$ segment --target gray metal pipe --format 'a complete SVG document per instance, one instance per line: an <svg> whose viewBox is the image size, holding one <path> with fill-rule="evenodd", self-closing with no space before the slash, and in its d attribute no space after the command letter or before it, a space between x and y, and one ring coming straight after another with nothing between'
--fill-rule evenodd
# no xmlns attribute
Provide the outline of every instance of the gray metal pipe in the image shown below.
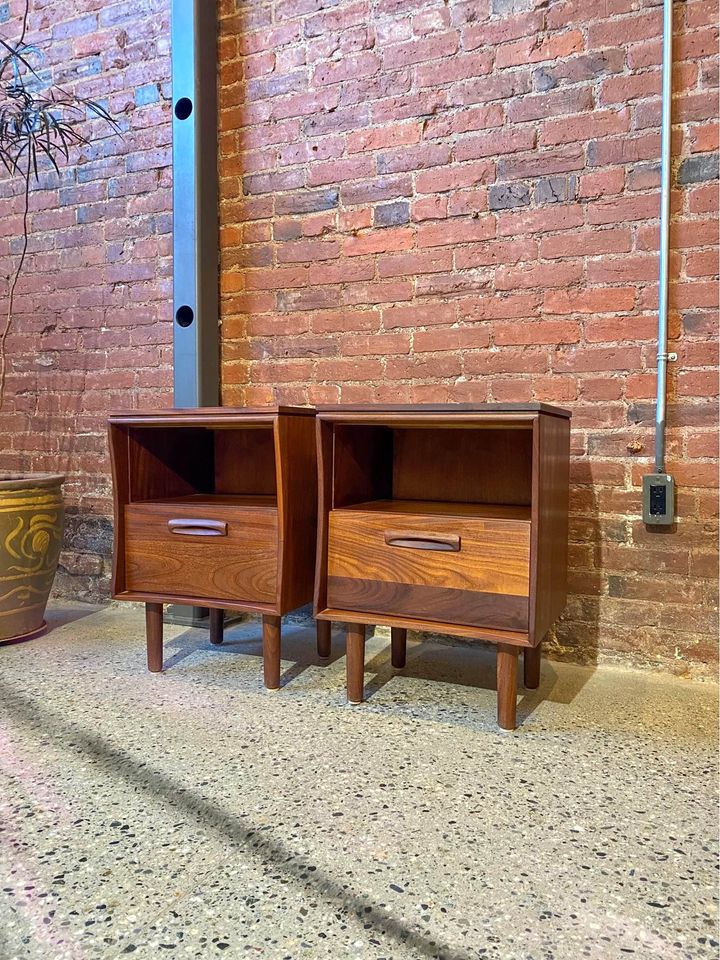
<svg viewBox="0 0 720 960"><path fill-rule="evenodd" d="M663 11L662 107L661 136L661 201L660 224L659 287L658 322L657 384L655 436L655 473L665 473L667 372L668 356L668 307L670 206L671 184L672 72L673 0L664 0Z"/></svg>

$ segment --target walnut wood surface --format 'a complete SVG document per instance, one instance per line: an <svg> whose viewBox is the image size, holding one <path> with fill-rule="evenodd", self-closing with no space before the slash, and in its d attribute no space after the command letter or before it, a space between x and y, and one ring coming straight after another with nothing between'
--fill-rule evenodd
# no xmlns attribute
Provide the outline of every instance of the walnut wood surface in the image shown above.
<svg viewBox="0 0 720 960"><path fill-rule="evenodd" d="M459 637L469 640L479 640L494 643L504 643L524 648L530 646L528 631L515 631L495 629L488 627L474 627L447 621L440 622L389 613L380 615L376 613L365 613L357 610L335 607L327 607L317 611L315 615L317 619L334 622L348 622L352 621L369 625L380 624L431 633L441 633Z"/></svg>
<svg viewBox="0 0 720 960"><path fill-rule="evenodd" d="M496 671L497 675L497 718L498 724L502 729L511 730L515 729L516 723L518 648L501 644L499 644L497 651Z"/></svg>
<svg viewBox="0 0 720 960"><path fill-rule="evenodd" d="M458 414L475 412L489 415L496 418L506 413L526 412L531 413L544 413L569 418L572 413L567 409L540 402L518 403L449 403L405 404L353 404L321 405L316 408L317 415L322 418L339 414L338 419L345 419L349 416L365 413L372 413L390 419L390 415L398 413L408 414L412 417L420 418L429 413L435 412L443 415L446 421L452 422Z"/></svg>
<svg viewBox="0 0 720 960"><path fill-rule="evenodd" d="M431 586L460 590L525 597L529 595L530 524L526 521L468 517L446 517L436 512L431 514L400 512L386 513L356 510L331 510L329 517L328 577ZM456 551L433 551L394 546L385 540L388 533L398 537L403 534L442 539L459 538L461 548ZM329 597L330 605L343 605Z"/></svg>
<svg viewBox="0 0 720 960"><path fill-rule="evenodd" d="M398 500L388 499L357 503L343 508L345 510L356 510L362 512L396 514L421 514L427 516L439 515L449 517L461 517L484 518L496 520L515 520L531 522L531 510L529 506L524 506L497 504L417 500Z"/></svg>
<svg viewBox="0 0 720 960"><path fill-rule="evenodd" d="M267 689L274 690L280 687L281 647L281 621L279 616L263 616L262 620L263 642L263 656L264 684Z"/></svg>
<svg viewBox="0 0 720 960"><path fill-rule="evenodd" d="M316 545L316 562L313 607L315 614L327 608L327 563L328 541L328 519L333 497L333 462L334 430L333 425L316 420L316 437L318 484L318 507Z"/></svg>
<svg viewBox="0 0 720 960"><path fill-rule="evenodd" d="M280 587L279 604L280 612L284 613L310 601L313 597L317 518L317 458L315 444L315 423L313 417L279 417L275 425L275 461L276 465L279 519L279 553Z"/></svg>
<svg viewBox="0 0 720 960"><path fill-rule="evenodd" d="M538 688L540 681L541 659L541 653L542 647L539 643L537 646L525 649L523 653L524 685L527 689L534 689Z"/></svg>
<svg viewBox="0 0 720 960"><path fill-rule="evenodd" d="M391 663L394 668L401 669L405 667L406 663L406 652L407 630L402 628L393 627L391 630Z"/></svg>
<svg viewBox="0 0 720 960"><path fill-rule="evenodd" d="M271 423L277 415L292 416L308 416L314 419L316 411L314 407L305 407L270 404L263 407L245 407L239 408L227 407L177 408L161 410L140 410L111 412L109 416L109 424L126 425L139 423L145 425L175 427L186 425L205 425L225 427L229 425L240 424L244 427L256 423Z"/></svg>
<svg viewBox="0 0 720 960"><path fill-rule="evenodd" d="M329 621L316 620L316 635L317 651L319 656L324 659L328 659L331 655L332 649L332 625Z"/></svg>
<svg viewBox="0 0 720 960"><path fill-rule="evenodd" d="M347 688L347 697L349 702L357 704L364 700L364 660L366 629L365 624L347 623L347 645L346 666Z"/></svg>
<svg viewBox="0 0 720 960"><path fill-rule="evenodd" d="M125 507L125 550L126 582L128 590L160 592L171 598L188 594L200 598L222 598L269 603L275 601L277 582L277 512L273 507L240 506L205 502L200 507L194 503L132 503ZM227 523L227 536L185 536L172 533L167 526L169 520L186 518L222 521Z"/></svg>
<svg viewBox="0 0 720 960"><path fill-rule="evenodd" d="M533 586L530 603L531 642L538 645L566 606L567 588L569 474L570 425L568 420L552 417L540 417L534 429L534 450L531 581Z"/></svg>
<svg viewBox="0 0 720 960"><path fill-rule="evenodd" d="M374 614L384 623L387 614L424 618L428 621L436 621L436 628L439 632L446 622L484 628L513 631L526 631L528 623L528 596L516 596L468 590L349 577L332 577L328 577L328 601L331 606ZM444 558L449 554L438 554Z"/></svg>
<svg viewBox="0 0 720 960"><path fill-rule="evenodd" d="M161 672L163 667L163 605L159 603L147 603L145 611L146 615L147 668L151 672Z"/></svg>
<svg viewBox="0 0 720 960"><path fill-rule="evenodd" d="M224 610L220 608L211 608L209 611L209 638L211 643L215 645L219 645L223 643L224 635Z"/></svg>
<svg viewBox="0 0 720 960"><path fill-rule="evenodd" d="M128 433L129 451L128 473L129 477L129 501L179 497L192 494L213 492L213 456L212 433L198 428L185 428L179 436L169 432L131 427Z"/></svg>
<svg viewBox="0 0 720 960"><path fill-rule="evenodd" d="M428 500L529 505L531 500L532 455L532 422L524 430L472 428L468 429L429 428L423 429L394 429L393 434L393 498L400 500Z"/></svg>
<svg viewBox="0 0 720 960"><path fill-rule="evenodd" d="M219 429L214 432L214 493L277 496L277 489L273 424L261 429Z"/></svg>

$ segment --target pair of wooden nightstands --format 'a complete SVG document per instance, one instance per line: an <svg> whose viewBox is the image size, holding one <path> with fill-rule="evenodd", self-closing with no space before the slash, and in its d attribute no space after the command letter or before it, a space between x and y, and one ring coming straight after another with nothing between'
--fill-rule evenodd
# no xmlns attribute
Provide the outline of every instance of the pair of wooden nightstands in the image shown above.
<svg viewBox="0 0 720 960"><path fill-rule="evenodd" d="M113 597L146 602L149 670L162 669L162 603L186 604L211 608L211 642L221 642L223 609L257 612L262 615L265 685L274 689L280 682L280 616L310 600L313 590L319 654L329 657L331 621L346 622L348 699L362 702L366 624L380 624L391 627L393 667L404 667L407 628L491 641L497 645L498 721L503 728L514 729L518 654L523 649L525 686L538 686L542 639L564 606L566 594L569 412L542 404L329 407L323 408L209 409L123 414L109 419L116 521Z"/></svg>

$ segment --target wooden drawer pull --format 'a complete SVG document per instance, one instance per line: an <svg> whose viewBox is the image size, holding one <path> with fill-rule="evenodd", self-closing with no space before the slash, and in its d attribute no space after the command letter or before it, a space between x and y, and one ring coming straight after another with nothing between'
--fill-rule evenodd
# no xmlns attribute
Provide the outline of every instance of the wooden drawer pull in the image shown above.
<svg viewBox="0 0 720 960"><path fill-rule="evenodd" d="M167 524L171 533L179 535L196 536L227 536L227 523L223 521L196 519L170 519Z"/></svg>
<svg viewBox="0 0 720 960"><path fill-rule="evenodd" d="M461 547L461 536L420 533L405 531L398 532L390 531L385 531L384 535L385 543L390 546L434 551L459 552Z"/></svg>

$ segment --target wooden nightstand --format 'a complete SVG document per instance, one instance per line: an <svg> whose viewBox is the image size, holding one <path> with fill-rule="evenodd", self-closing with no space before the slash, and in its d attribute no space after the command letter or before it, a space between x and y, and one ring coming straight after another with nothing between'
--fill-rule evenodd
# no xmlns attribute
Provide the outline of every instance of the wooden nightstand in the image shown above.
<svg viewBox="0 0 720 960"><path fill-rule="evenodd" d="M162 670L162 644L163 602L211 608L211 642L221 643L224 608L262 614L265 687L276 689L280 681L280 616L310 601L312 594L316 528L316 460L314 434L314 410L308 408L274 407L259 409L206 408L117 414L108 419L113 479L115 527L112 597L146 603L148 668L155 672ZM326 658L330 653L330 623L318 623L318 652Z"/></svg>
<svg viewBox="0 0 720 960"><path fill-rule="evenodd" d="M543 404L434 405L321 407L316 418L320 475L315 617L347 622L347 699L362 702L366 623L391 626L393 666L404 667L407 628L491 641L497 645L498 723L507 730L516 727L517 654L523 649L526 688L539 686L541 642L566 603L569 450L569 411Z"/></svg>

